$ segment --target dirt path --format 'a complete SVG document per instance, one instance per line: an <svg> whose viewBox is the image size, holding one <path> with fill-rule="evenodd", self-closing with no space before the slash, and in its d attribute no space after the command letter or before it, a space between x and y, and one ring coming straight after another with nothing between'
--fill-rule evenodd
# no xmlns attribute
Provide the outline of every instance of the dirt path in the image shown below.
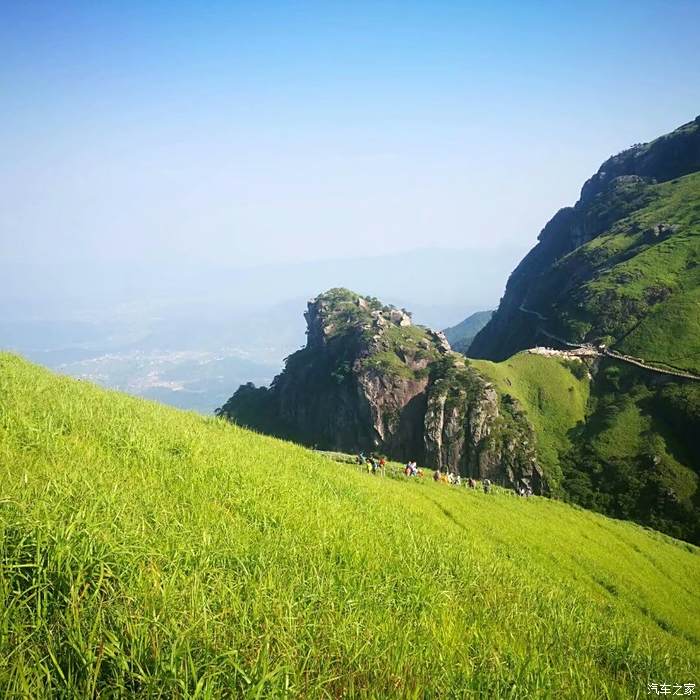
<svg viewBox="0 0 700 700"><path fill-rule="evenodd" d="M687 379L694 381L700 381L700 376L691 372L679 370L661 368L649 363L643 359L627 355L608 349L601 350L589 344L572 343L547 331L541 327L537 327L537 332L567 347L582 350L586 350L587 354L592 355L605 356L615 360L629 364L653 373ZM535 316L541 320L547 320L547 318L538 312L528 309L522 305L518 308L524 312Z"/></svg>

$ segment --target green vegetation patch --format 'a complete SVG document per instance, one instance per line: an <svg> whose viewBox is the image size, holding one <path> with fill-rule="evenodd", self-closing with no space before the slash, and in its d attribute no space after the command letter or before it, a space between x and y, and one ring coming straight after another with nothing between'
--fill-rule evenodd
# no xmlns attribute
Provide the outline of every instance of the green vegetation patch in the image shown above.
<svg viewBox="0 0 700 700"><path fill-rule="evenodd" d="M375 353L367 357L363 362L364 369L372 369L383 374L396 378L412 379L415 378L415 373L409 367L395 352L384 350Z"/></svg>
<svg viewBox="0 0 700 700"><path fill-rule="evenodd" d="M700 450L697 446L697 431L700 424L700 386L672 383L659 385L636 369L604 362L591 395L586 424L578 427L570 454L563 456L565 497L583 505L619 517L637 520L679 537L695 541L700 541L700 514L696 506L700 476L690 466L700 464Z"/></svg>
<svg viewBox="0 0 700 700"><path fill-rule="evenodd" d="M608 231L590 241L556 263L552 275L552 283L567 288L566 279L583 278L570 293L556 301L548 315L557 319L558 332L572 340L609 338L619 350L651 361L700 372L700 172L661 184L644 186L652 194L639 209L615 222ZM558 299L558 289L540 290L542 298Z"/></svg>

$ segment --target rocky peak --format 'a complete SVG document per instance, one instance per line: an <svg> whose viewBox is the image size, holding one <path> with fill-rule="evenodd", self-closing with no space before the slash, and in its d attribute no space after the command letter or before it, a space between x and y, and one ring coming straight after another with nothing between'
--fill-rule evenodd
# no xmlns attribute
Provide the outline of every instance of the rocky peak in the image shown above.
<svg viewBox="0 0 700 700"><path fill-rule="evenodd" d="M382 334L384 330L392 326L396 326L404 328L412 325L410 315L406 312L389 305L384 305L373 297L364 297L344 288L333 288L308 302L305 317L307 324L307 347L321 347L334 337L349 334L363 335L367 338L371 335Z"/></svg>
<svg viewBox="0 0 700 700"><path fill-rule="evenodd" d="M515 419L517 407L504 405L496 390L457 354L452 352L444 333L413 324L408 312L338 287L310 300L305 315L308 327L306 347L290 356L282 373L273 382L269 391L243 386L220 411L233 420L310 445L349 452L376 450L400 460L416 459L425 465L477 477L486 476L507 486L528 478L539 489L543 483L534 456L534 441L526 420ZM251 406L260 414L251 420Z"/></svg>
<svg viewBox="0 0 700 700"><path fill-rule="evenodd" d="M618 178L634 178L638 181L647 182L663 182L700 170L700 115L693 120L662 136L648 143L635 145L606 160L599 169L583 186L580 199L582 203L590 202L593 198L607 188Z"/></svg>

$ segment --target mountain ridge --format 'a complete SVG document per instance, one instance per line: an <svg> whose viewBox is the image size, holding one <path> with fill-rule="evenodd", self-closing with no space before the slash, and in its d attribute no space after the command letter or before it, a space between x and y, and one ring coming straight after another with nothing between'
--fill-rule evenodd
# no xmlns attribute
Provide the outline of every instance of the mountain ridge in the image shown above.
<svg viewBox="0 0 700 700"><path fill-rule="evenodd" d="M574 502L620 517L629 517L697 542L700 538L700 451L692 434L700 430L700 389L696 380L700 373L700 117L646 144L638 144L606 160L582 188L577 204L558 211L539 233L538 242L511 274L497 311L470 345L469 356L501 362L524 348L542 344L560 348L590 344L599 350L584 422L569 434L570 448L557 455L563 471L562 488Z"/></svg>
<svg viewBox="0 0 700 700"><path fill-rule="evenodd" d="M444 329L443 331L451 346L455 351L460 352L466 355L470 345L477 333L483 328L493 315L494 311L490 310L488 311L480 311L473 313L457 324Z"/></svg>
<svg viewBox="0 0 700 700"><path fill-rule="evenodd" d="M491 321L478 333L469 349L471 356L500 360L544 340L539 326L572 342L603 342L622 351L634 349L639 357L648 349L652 361L654 346L664 334L649 327L655 317L670 318L683 311L691 331L684 346L686 369L700 369L700 243L700 117L647 144L638 145L608 159L584 185L578 203L560 210L539 233L538 242L510 275L503 298Z"/></svg>

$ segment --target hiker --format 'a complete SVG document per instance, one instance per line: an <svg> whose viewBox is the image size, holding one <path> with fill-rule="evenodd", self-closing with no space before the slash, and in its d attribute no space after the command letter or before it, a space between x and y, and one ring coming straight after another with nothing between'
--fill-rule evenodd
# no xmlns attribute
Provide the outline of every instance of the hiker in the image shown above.
<svg viewBox="0 0 700 700"><path fill-rule="evenodd" d="M475 480L471 477L469 477L468 482L468 487L472 489L474 489L476 488L476 484Z"/></svg>
<svg viewBox="0 0 700 700"><path fill-rule="evenodd" d="M483 480L483 489L484 493L490 493L491 488L491 484L490 480L487 478Z"/></svg>
<svg viewBox="0 0 700 700"><path fill-rule="evenodd" d="M412 472L411 467L411 465L410 460L405 466L404 472L407 477L410 477Z"/></svg>
<svg viewBox="0 0 700 700"><path fill-rule="evenodd" d="M433 478L435 482L439 482L441 478L441 474L439 469L436 469L433 474Z"/></svg>

